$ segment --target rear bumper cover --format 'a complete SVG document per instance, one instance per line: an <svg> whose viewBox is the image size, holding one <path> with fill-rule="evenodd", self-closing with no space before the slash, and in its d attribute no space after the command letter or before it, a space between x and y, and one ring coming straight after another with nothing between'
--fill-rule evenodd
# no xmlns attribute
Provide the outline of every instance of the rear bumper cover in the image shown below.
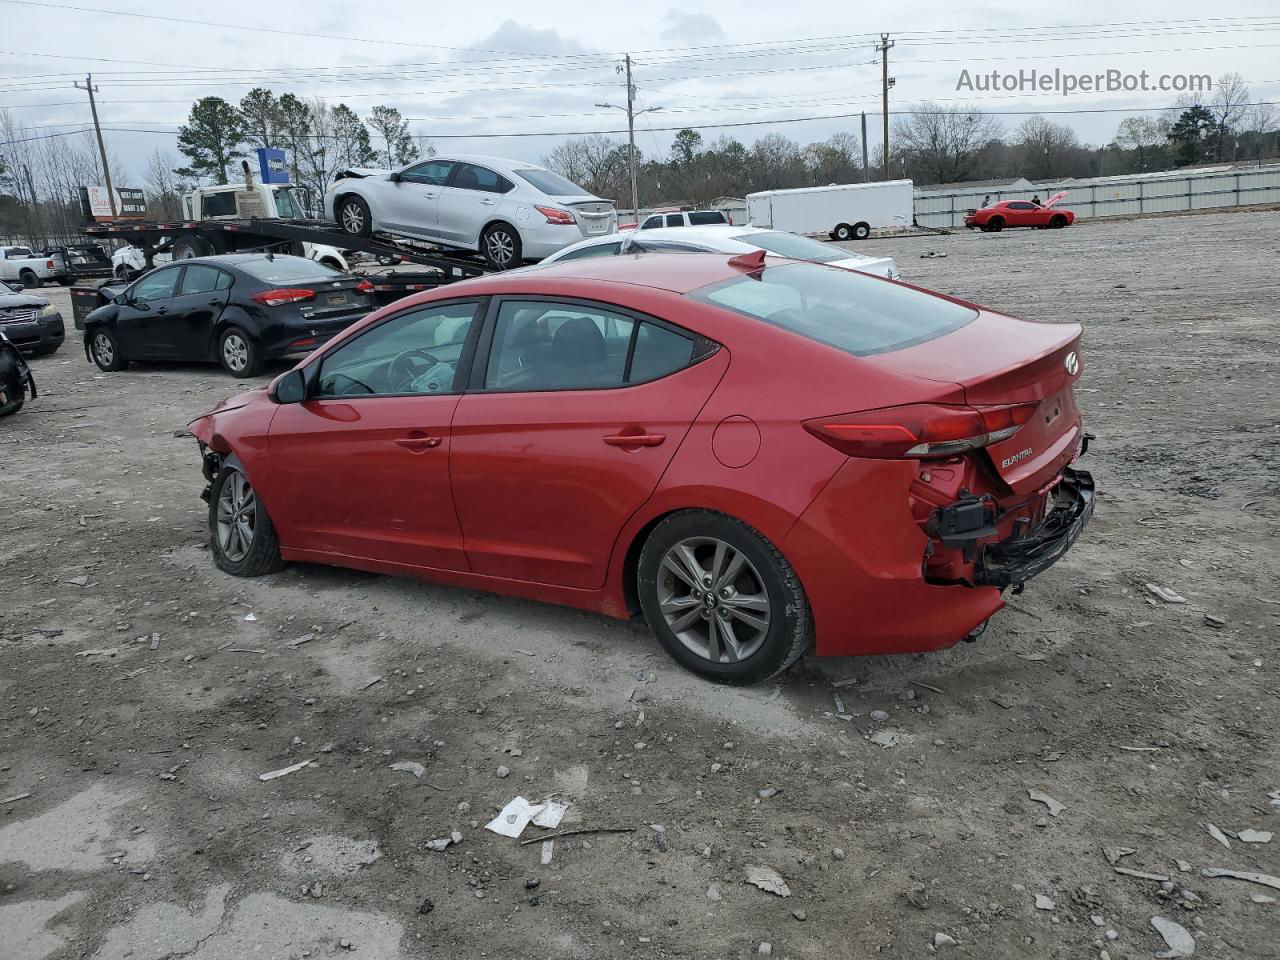
<svg viewBox="0 0 1280 960"><path fill-rule="evenodd" d="M984 547L977 558L974 570L975 585L1017 588L1058 561L1077 540L1092 517L1095 503L1095 486L1091 474L1085 471L1068 468L1054 492L1056 502L1038 526L1024 535Z"/></svg>

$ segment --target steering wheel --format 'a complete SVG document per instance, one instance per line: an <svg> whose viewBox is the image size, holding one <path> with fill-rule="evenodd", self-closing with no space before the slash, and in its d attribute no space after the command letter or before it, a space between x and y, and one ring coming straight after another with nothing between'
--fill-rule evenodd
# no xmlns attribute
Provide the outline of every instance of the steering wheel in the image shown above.
<svg viewBox="0 0 1280 960"><path fill-rule="evenodd" d="M388 378L394 392L413 392L415 378L442 362L425 348L415 348L401 353L393 359L388 369Z"/></svg>

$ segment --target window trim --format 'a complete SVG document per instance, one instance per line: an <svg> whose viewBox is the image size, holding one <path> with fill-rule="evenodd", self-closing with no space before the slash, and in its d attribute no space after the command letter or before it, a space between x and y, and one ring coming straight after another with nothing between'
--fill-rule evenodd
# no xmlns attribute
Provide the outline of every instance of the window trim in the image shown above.
<svg viewBox="0 0 1280 960"><path fill-rule="evenodd" d="M488 296L470 297L465 296L415 304L385 316L353 336L330 344L303 369L306 383L305 402L376 400L394 398L427 398L459 396L465 392L481 331L488 309ZM398 393L321 396L316 393L324 361L334 352L378 329L385 324L418 310L442 307L462 303L473 303L473 317L458 360L453 382L448 392L430 393Z"/></svg>
<svg viewBox="0 0 1280 960"><path fill-rule="evenodd" d="M618 304L586 297L568 297L549 294L533 294L523 295L511 293L491 297L485 316L482 334L477 344L470 371L469 384L464 392L468 394L495 394L502 395L562 393L628 389L659 381L678 374L697 365L717 352L721 345L700 334L671 322ZM543 302L566 306L579 305L585 309L600 309L617 314L633 322L623 373L624 382L609 386L557 387L517 390L501 387L487 387L485 383L499 314L503 304L511 301L523 303ZM664 375L634 382L628 382L638 334L641 323L649 323L690 340L691 346L690 360L685 366Z"/></svg>

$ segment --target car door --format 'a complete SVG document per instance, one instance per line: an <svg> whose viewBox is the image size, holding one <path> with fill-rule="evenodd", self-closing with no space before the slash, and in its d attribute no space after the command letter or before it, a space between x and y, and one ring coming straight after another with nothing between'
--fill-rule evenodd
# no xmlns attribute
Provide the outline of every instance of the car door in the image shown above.
<svg viewBox="0 0 1280 960"><path fill-rule="evenodd" d="M126 356L135 359L153 359L170 358L176 356L173 346L167 343L164 336L170 304L184 266L176 264L155 270L137 281L126 290L126 301L117 308L115 328L122 349Z"/></svg>
<svg viewBox="0 0 1280 960"><path fill-rule="evenodd" d="M623 525L651 494L693 421L728 365L727 353L673 325L599 303L556 298L497 298L491 303L468 392L462 397L453 420L451 461L454 495L471 570L484 575L584 589L598 588L604 584L610 552Z"/></svg>
<svg viewBox="0 0 1280 960"><path fill-rule="evenodd" d="M380 225L411 235L434 239L439 237L438 220L438 206L441 193L450 176L455 165L453 161L433 159L412 166L401 171L397 180L370 180L367 185L373 208L373 217Z"/></svg>
<svg viewBox="0 0 1280 960"><path fill-rule="evenodd" d="M1010 202L1007 207L1009 220L1008 225L1016 227L1031 226L1037 225L1036 209L1038 209L1034 204L1024 201Z"/></svg>
<svg viewBox="0 0 1280 960"><path fill-rule="evenodd" d="M194 360L207 359L211 354L215 327L230 294L233 278L229 272L210 264L193 262L187 263L173 296L167 305L167 312L150 327L154 336L170 344L175 359Z"/></svg>
<svg viewBox="0 0 1280 960"><path fill-rule="evenodd" d="M480 232L494 217L502 204L503 196L515 188L512 182L494 171L476 164L460 162L456 165L449 183L441 189L438 208L438 232L444 238L470 245L478 242Z"/></svg>
<svg viewBox="0 0 1280 960"><path fill-rule="evenodd" d="M324 555L391 563L406 568L467 569L462 536L450 489L451 422L459 399L458 391L479 329L475 319L483 301L472 299L408 307L336 346L307 367L312 386L307 401L279 406L270 426L271 470L264 496L274 499L273 512L282 511L281 536L283 545Z"/></svg>

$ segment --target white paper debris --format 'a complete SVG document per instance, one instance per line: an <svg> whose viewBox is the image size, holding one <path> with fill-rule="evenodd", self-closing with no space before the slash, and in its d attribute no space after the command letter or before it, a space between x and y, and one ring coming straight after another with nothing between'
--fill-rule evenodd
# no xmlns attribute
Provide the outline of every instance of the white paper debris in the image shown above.
<svg viewBox="0 0 1280 960"><path fill-rule="evenodd" d="M757 865L746 867L746 882L768 892L784 898L791 896L791 892L785 880L777 871L770 867Z"/></svg>
<svg viewBox="0 0 1280 960"><path fill-rule="evenodd" d="M390 765L390 769L397 771L409 772L417 778L421 779L425 773L425 768L422 764L412 761L401 761Z"/></svg>
<svg viewBox="0 0 1280 960"><path fill-rule="evenodd" d="M542 843L540 861L541 865L550 865L553 859L555 840L547 840Z"/></svg>
<svg viewBox="0 0 1280 960"><path fill-rule="evenodd" d="M542 805L531 805L523 796L517 796L505 806L493 820L486 824L485 829L510 838L519 838L525 828L537 813L542 811Z"/></svg>
<svg viewBox="0 0 1280 960"><path fill-rule="evenodd" d="M248 622L254 622L258 619L254 613L250 612L243 619Z"/></svg>
<svg viewBox="0 0 1280 960"><path fill-rule="evenodd" d="M1027 794L1032 801L1043 803L1047 806L1050 816L1057 817L1066 808L1063 804L1051 797L1041 791L1028 789Z"/></svg>
<svg viewBox="0 0 1280 960"><path fill-rule="evenodd" d="M560 822L568 808L568 804L563 804L553 801L549 801L543 805L541 811L532 816L532 823L536 826L548 829L554 829L559 826Z"/></svg>
<svg viewBox="0 0 1280 960"><path fill-rule="evenodd" d="M313 760L308 759L287 767L259 775L259 781L268 781L294 773L312 764Z"/></svg>
<svg viewBox="0 0 1280 960"><path fill-rule="evenodd" d="M1166 952L1155 953L1156 957L1162 960L1191 957L1195 951L1195 940L1186 929L1176 922L1159 916L1151 918L1150 924L1162 936L1169 948Z"/></svg>

